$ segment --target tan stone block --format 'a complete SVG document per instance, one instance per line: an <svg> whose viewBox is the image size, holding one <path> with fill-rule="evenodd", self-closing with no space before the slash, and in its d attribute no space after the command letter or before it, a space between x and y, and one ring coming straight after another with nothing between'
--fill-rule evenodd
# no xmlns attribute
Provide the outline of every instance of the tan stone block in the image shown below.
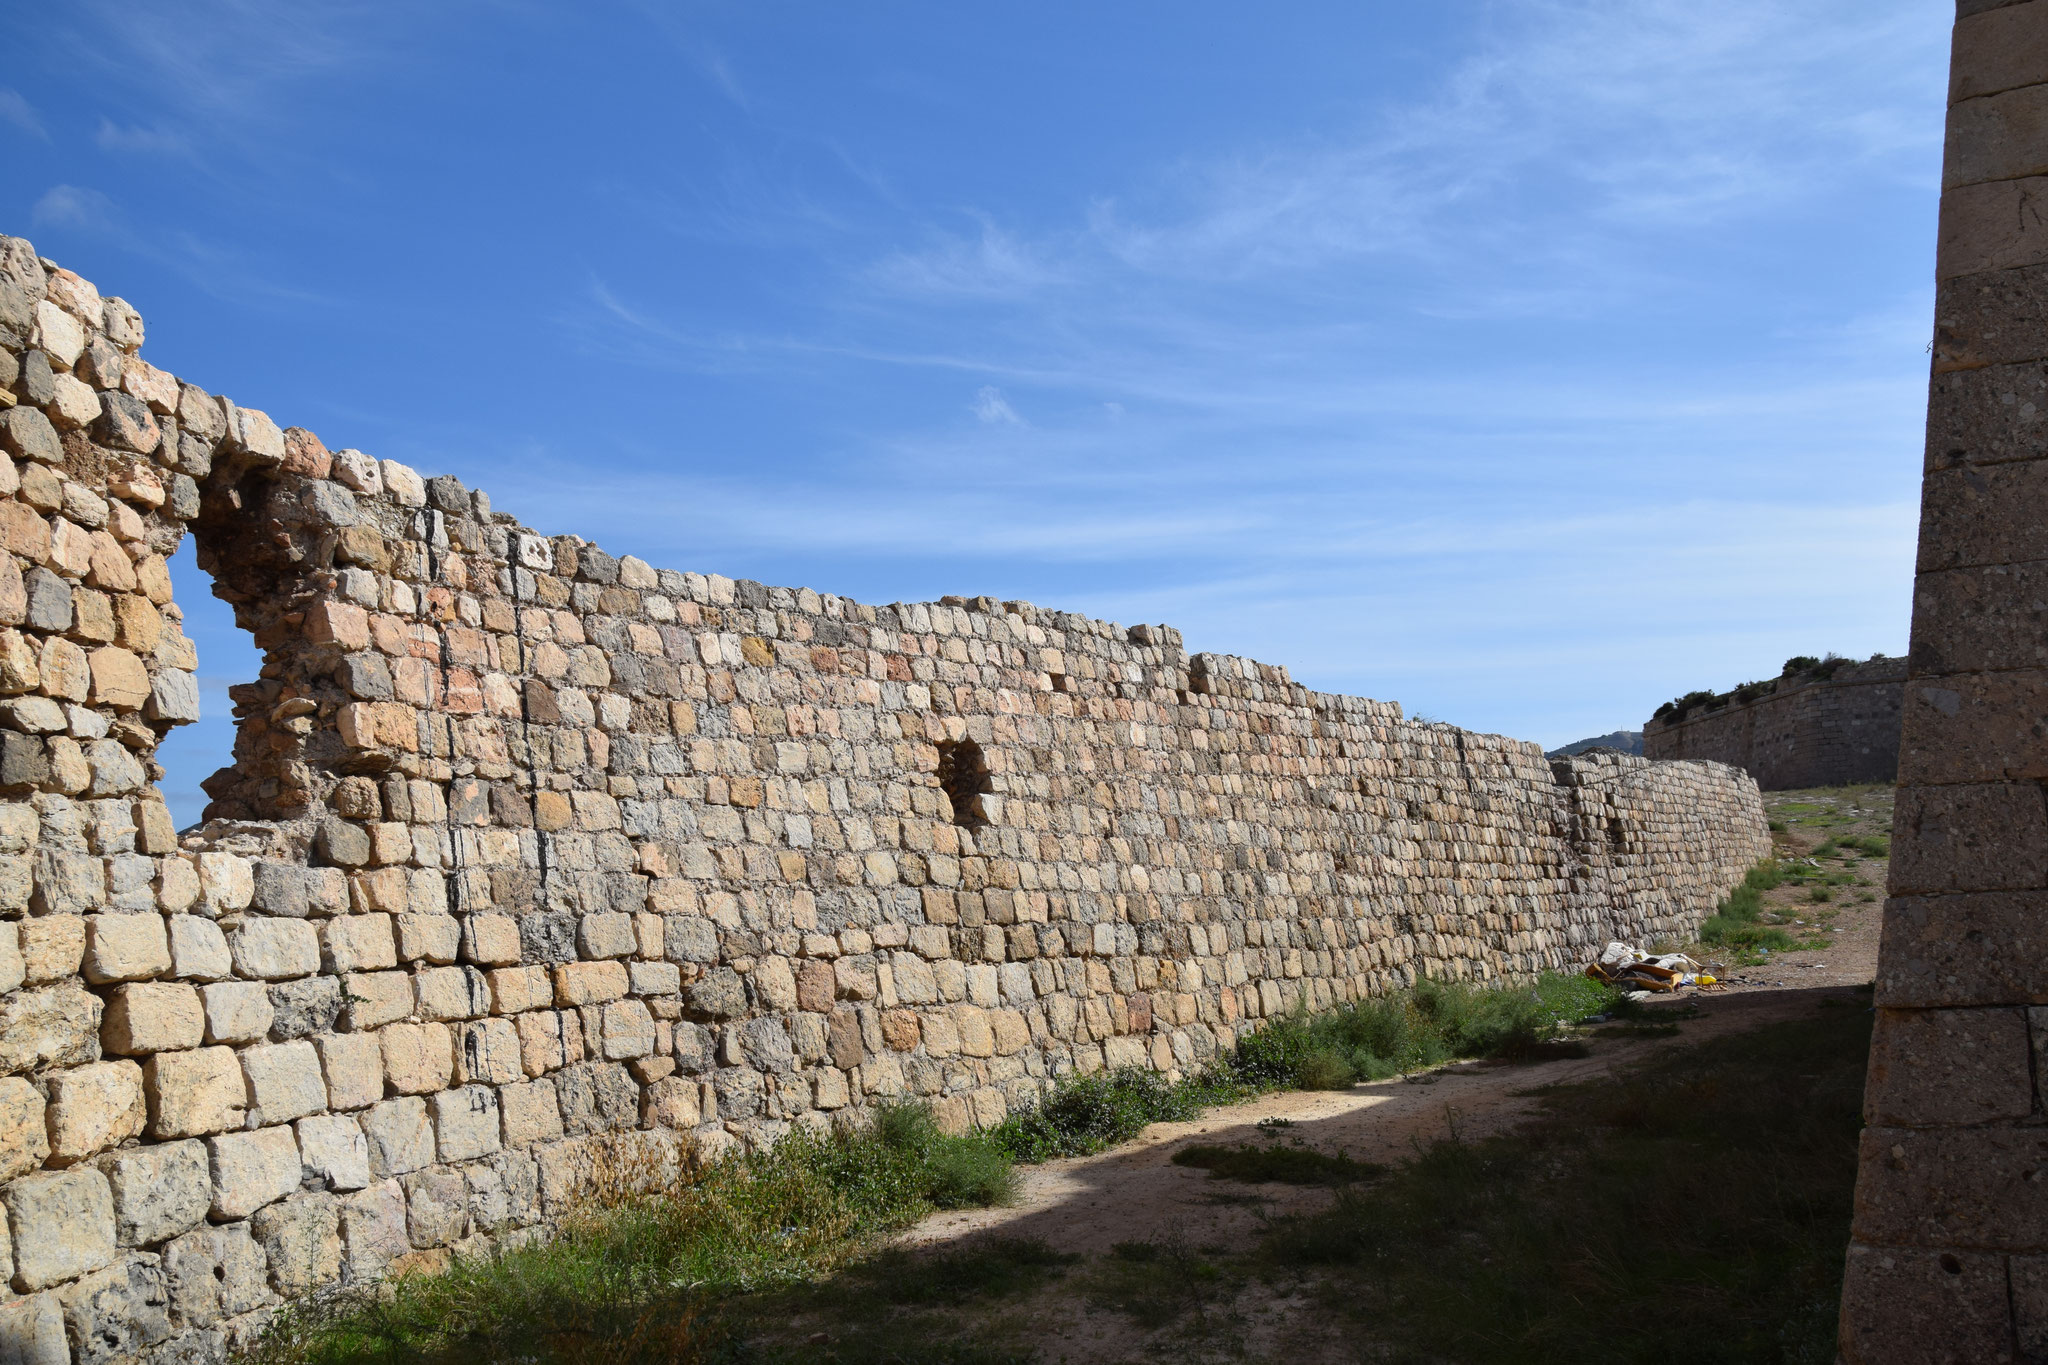
<svg viewBox="0 0 2048 1365"><path fill-rule="evenodd" d="M995 1038L987 1012L975 1006L963 1004L952 1006L951 1016L958 1033L961 1052L969 1056L987 1058L995 1055Z"/></svg>
<svg viewBox="0 0 2048 1365"><path fill-rule="evenodd" d="M241 1052L240 1059L247 1082L250 1122L261 1125L281 1124L326 1110L329 1101L319 1056L313 1043L303 1039L273 1045L250 1047Z"/></svg>
<svg viewBox="0 0 2048 1365"><path fill-rule="evenodd" d="M102 1007L99 999L73 984L17 992L0 998L0 1075L87 1063L98 1058Z"/></svg>
<svg viewBox="0 0 2048 1365"><path fill-rule="evenodd" d="M102 1045L110 1052L128 1056L196 1048L202 1043L206 1029L206 1017L198 990L190 985L156 982L124 984L109 993L101 1034Z"/></svg>
<svg viewBox="0 0 2048 1365"><path fill-rule="evenodd" d="M118 646L108 646L92 651L89 657L91 680L91 696L93 704L125 711L139 710L149 697L151 686L147 671L142 662L134 653Z"/></svg>
<svg viewBox="0 0 2048 1365"><path fill-rule="evenodd" d="M444 967L425 970L415 975L416 1013L423 1019L448 1021L481 1017L490 1011L490 991L482 973L471 967Z"/></svg>
<svg viewBox="0 0 2048 1365"><path fill-rule="evenodd" d="M563 1135L562 1120L552 1081L546 1078L504 1086L498 1092L503 1144L509 1148L523 1148L535 1143L558 1141Z"/></svg>
<svg viewBox="0 0 2048 1365"><path fill-rule="evenodd" d="M334 974L376 971L393 968L397 963L396 939L391 916L383 913L341 916L325 921L320 929L322 971Z"/></svg>
<svg viewBox="0 0 2048 1365"><path fill-rule="evenodd" d="M313 1040L319 1055L330 1106L337 1110L352 1110L370 1106L385 1096L382 1046L378 1035L373 1033L322 1034Z"/></svg>
<svg viewBox="0 0 2048 1365"><path fill-rule="evenodd" d="M580 1045L572 1059L565 1050L560 1016L548 1011L538 1011L518 1015L514 1022L519 1035L523 1070L527 1075L537 1077L581 1058Z"/></svg>
<svg viewBox="0 0 2048 1365"><path fill-rule="evenodd" d="M264 980L287 980L314 974L320 969L321 956L318 933L309 921L295 919L258 918L246 920L228 936L237 974L245 978Z"/></svg>
<svg viewBox="0 0 2048 1365"><path fill-rule="evenodd" d="M175 914L164 919L170 962L169 975L188 981L221 981L233 975L233 962L223 931L211 920L192 914ZM170 860L175 866L187 869L195 899L198 881L184 860Z"/></svg>
<svg viewBox="0 0 2048 1365"><path fill-rule="evenodd" d="M991 1012L990 1021L997 1055L1013 1056L1029 1047L1031 1041L1029 1028L1022 1014L1015 1010L1005 1009Z"/></svg>
<svg viewBox="0 0 2048 1365"><path fill-rule="evenodd" d="M160 868L157 885L159 906L167 912L175 914L189 910L200 901L201 885L196 866L190 860L179 857L164 858ZM224 937L221 949L225 952Z"/></svg>
<svg viewBox="0 0 2048 1365"><path fill-rule="evenodd" d="M399 1023L386 1026L377 1033L383 1053L386 1083L389 1090L401 1095L425 1094L447 1088L452 1079L454 1062L451 1035L446 1025L439 1023Z"/></svg>
<svg viewBox="0 0 2048 1365"><path fill-rule="evenodd" d="M497 1092L488 1086L472 1085L435 1094L428 1101L434 1124L439 1158L445 1162L467 1161L501 1150L501 1129Z"/></svg>
<svg viewBox="0 0 2048 1365"><path fill-rule="evenodd" d="M195 1137L241 1127L245 1117L246 1090L242 1072L231 1047L208 1047L194 1051L154 1054L143 1063L145 1096L148 1108L150 1136L160 1139Z"/></svg>
<svg viewBox="0 0 2048 1365"><path fill-rule="evenodd" d="M910 1010L890 1010L882 1015L880 1024L882 1037L887 1046L898 1051L912 1051L918 1046L921 1034L918 1016Z"/></svg>
<svg viewBox="0 0 2048 1365"><path fill-rule="evenodd" d="M303 1173L296 1138L291 1127L281 1125L245 1132L231 1133L207 1139L211 1186L211 1216L218 1221L240 1219L298 1190Z"/></svg>
<svg viewBox="0 0 2048 1365"><path fill-rule="evenodd" d="M625 963L615 961L567 963L554 968L555 998L558 1005L571 1006L601 1003L623 997L628 992L629 976Z"/></svg>
<svg viewBox="0 0 2048 1365"><path fill-rule="evenodd" d="M171 955L164 918L154 913L133 914L100 914L87 917L87 944L82 966L87 980L98 985L145 980L171 971Z"/></svg>
<svg viewBox="0 0 2048 1365"><path fill-rule="evenodd" d="M127 1060L94 1064L51 1076L47 1117L50 1165L61 1167L74 1164L142 1133L147 1119L141 1066Z"/></svg>
<svg viewBox="0 0 2048 1365"><path fill-rule="evenodd" d="M511 1019L495 1018L453 1025L455 1053L455 1078L457 1085L478 1083L500 1085L518 1081L524 1075L518 1032Z"/></svg>
<svg viewBox="0 0 2048 1365"><path fill-rule="evenodd" d="M344 1024L350 1031L361 1032L375 1029L409 1017L414 1009L414 991L412 974L402 971L387 971L367 974L350 974L343 977L343 986L346 1003L343 1015Z"/></svg>
<svg viewBox="0 0 2048 1365"><path fill-rule="evenodd" d="M493 1012L502 1015L511 1015L545 1007L553 1002L553 988L547 968L540 966L499 968L485 975L491 991Z"/></svg>
<svg viewBox="0 0 2048 1365"><path fill-rule="evenodd" d="M17 926L26 984L36 985L59 981L80 973L85 950L86 932L84 917L72 915L48 915L20 922Z"/></svg>
<svg viewBox="0 0 2048 1365"><path fill-rule="evenodd" d="M204 1041L211 1044L239 1044L259 1041L268 1035L274 1019L274 1011L267 987L257 982L217 982L199 988L205 1019Z"/></svg>
<svg viewBox="0 0 2048 1365"><path fill-rule="evenodd" d="M601 1009L601 1055L607 1060L628 1060L649 1055L655 1048L655 1023L645 1004L637 1000L628 999L606 1003Z"/></svg>
<svg viewBox="0 0 2048 1365"><path fill-rule="evenodd" d="M831 963L819 961L803 961L796 975L796 1007L805 1011L823 1013L830 1012L836 997L836 974Z"/></svg>
<svg viewBox="0 0 2048 1365"><path fill-rule="evenodd" d="M313 644L332 644L343 650L360 650L370 648L369 614L361 607L346 603L323 600L313 604L306 613L305 628L307 637Z"/></svg>
<svg viewBox="0 0 2048 1365"><path fill-rule="evenodd" d="M31 1083L21 1078L0 1078L0 1183L42 1166L49 1154L44 1098Z"/></svg>
<svg viewBox="0 0 2048 1365"><path fill-rule="evenodd" d="M521 961L522 949L517 922L512 916L497 914L470 915L463 926L465 938L465 955L470 963L489 968L510 968Z"/></svg>
<svg viewBox="0 0 2048 1365"><path fill-rule="evenodd" d="M439 965L452 964L457 960L461 936L461 924L452 916L441 913L428 914L409 913L396 916L400 960L407 962L427 962Z"/></svg>
<svg viewBox="0 0 2048 1365"><path fill-rule="evenodd" d="M19 1179L0 1192L8 1216L15 1268L14 1288L28 1293L68 1281L112 1263L116 1253L114 1208L110 1187L102 1173L88 1168L57 1173L32 1174Z"/></svg>
<svg viewBox="0 0 2048 1365"><path fill-rule="evenodd" d="M380 1179L406 1174L432 1165L436 1158L433 1127L429 1118L426 1101L414 1095L382 1102L362 1114L362 1125L368 1145L372 1175Z"/></svg>

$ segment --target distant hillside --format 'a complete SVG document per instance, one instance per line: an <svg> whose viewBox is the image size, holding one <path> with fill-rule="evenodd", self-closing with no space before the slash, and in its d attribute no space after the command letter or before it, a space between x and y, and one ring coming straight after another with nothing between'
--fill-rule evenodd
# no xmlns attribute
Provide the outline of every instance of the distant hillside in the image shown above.
<svg viewBox="0 0 2048 1365"><path fill-rule="evenodd" d="M1639 755L1643 754L1643 733L1638 730L1621 730L1604 735L1577 741L1547 752L1545 757L1556 758L1572 756L1596 747L1614 749L1630 754Z"/></svg>

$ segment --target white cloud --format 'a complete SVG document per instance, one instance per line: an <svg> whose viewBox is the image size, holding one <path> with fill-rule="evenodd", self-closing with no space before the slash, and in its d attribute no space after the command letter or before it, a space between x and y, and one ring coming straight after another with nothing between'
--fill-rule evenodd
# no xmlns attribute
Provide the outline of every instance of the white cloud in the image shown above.
<svg viewBox="0 0 2048 1365"><path fill-rule="evenodd" d="M61 183L45 192L31 209L31 222L38 227L62 227L96 231L110 230L115 225L117 214L112 200L100 191Z"/></svg>
<svg viewBox="0 0 2048 1365"><path fill-rule="evenodd" d="M185 135L166 129L122 126L102 117L94 139L101 149L112 152L154 156L172 156L186 158L193 156L193 147Z"/></svg>
<svg viewBox="0 0 2048 1365"><path fill-rule="evenodd" d="M975 415L982 423L992 425L1022 425L1022 419L1005 397L1001 390L993 386L983 386L976 392L972 406Z"/></svg>
<svg viewBox="0 0 2048 1365"><path fill-rule="evenodd" d="M10 124L40 139L47 140L48 134L35 110L19 92L6 88L0 88L0 120Z"/></svg>

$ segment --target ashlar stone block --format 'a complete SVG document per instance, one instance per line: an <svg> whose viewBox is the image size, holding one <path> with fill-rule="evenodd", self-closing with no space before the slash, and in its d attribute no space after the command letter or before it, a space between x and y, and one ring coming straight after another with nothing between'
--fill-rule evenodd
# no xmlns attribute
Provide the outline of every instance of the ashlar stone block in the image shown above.
<svg viewBox="0 0 2048 1365"><path fill-rule="evenodd" d="M337 1192L360 1190L370 1185L369 1151L368 1142L356 1117L348 1115L322 1115L300 1119L295 1126L304 1178Z"/></svg>
<svg viewBox="0 0 2048 1365"><path fill-rule="evenodd" d="M206 1015L198 989L181 983L143 982L118 986L109 996L101 1038L108 1052L132 1056L197 1048L206 1034Z"/></svg>
<svg viewBox="0 0 2048 1365"><path fill-rule="evenodd" d="M260 1125L283 1124L327 1109L328 1097L319 1055L313 1043L303 1039L285 1043L247 1048L239 1054L249 1090L249 1122Z"/></svg>
<svg viewBox="0 0 2048 1365"><path fill-rule="evenodd" d="M203 1222L211 1203L210 1167L205 1145L197 1139L139 1147L112 1157L104 1167L113 1194L117 1242L124 1247L151 1246L186 1233Z"/></svg>
<svg viewBox="0 0 2048 1365"><path fill-rule="evenodd" d="M24 1293L44 1289L109 1266L116 1254L114 1206L108 1179L97 1170L85 1169L25 1176L0 1191L0 1200L7 1212L15 1260L14 1288Z"/></svg>
<svg viewBox="0 0 2048 1365"><path fill-rule="evenodd" d="M142 1133L146 1122L142 1067L134 1062L123 1060L93 1064L53 1075L48 1082L49 1164L60 1167L72 1165Z"/></svg>
<svg viewBox="0 0 2048 1365"><path fill-rule="evenodd" d="M148 1108L150 1136L160 1139L196 1137L242 1127L247 1104L244 1077L233 1049L226 1047L208 1047L190 1051L152 1054L143 1064L145 1096Z"/></svg>
<svg viewBox="0 0 2048 1365"><path fill-rule="evenodd" d="M0 1079L0 1183L39 1168L49 1155L44 1098L29 1081L19 1078Z"/></svg>
<svg viewBox="0 0 2048 1365"><path fill-rule="evenodd" d="M211 1172L211 1216L223 1221L243 1218L299 1189L302 1177L300 1156L292 1128L281 1125L244 1132L227 1134L207 1140Z"/></svg>
<svg viewBox="0 0 2048 1365"><path fill-rule="evenodd" d="M170 972L172 961L164 917L153 913L140 914L100 914L87 917L87 942L83 965L86 980L99 985L147 980Z"/></svg>

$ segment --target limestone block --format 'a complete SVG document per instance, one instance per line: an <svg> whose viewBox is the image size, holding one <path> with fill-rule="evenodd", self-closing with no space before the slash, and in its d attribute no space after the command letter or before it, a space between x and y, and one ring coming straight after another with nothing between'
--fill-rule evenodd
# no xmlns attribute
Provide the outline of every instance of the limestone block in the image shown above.
<svg viewBox="0 0 2048 1365"><path fill-rule="evenodd" d="M201 852L196 858L203 901L219 913L227 913L249 907L254 893L253 871L249 860L234 854L223 852Z"/></svg>
<svg viewBox="0 0 2048 1365"><path fill-rule="evenodd" d="M583 916L578 925L579 947L585 958L594 960L629 957L637 950L638 942L631 915L614 913Z"/></svg>
<svg viewBox="0 0 2048 1365"><path fill-rule="evenodd" d="M71 1337L79 1344L78 1365L113 1365L134 1360L170 1337L169 1296L164 1271L154 1256L130 1254L114 1265L64 1288L57 1293Z"/></svg>
<svg viewBox="0 0 2048 1365"><path fill-rule="evenodd" d="M105 904L104 865L99 858L52 848L38 850L35 867L35 887L31 906L39 916L70 917L100 908ZM79 926L81 956L83 947L82 922Z"/></svg>
<svg viewBox="0 0 2048 1365"><path fill-rule="evenodd" d="M337 1110L352 1110L367 1107L384 1097L383 1050L377 1034L324 1034L313 1039L320 1056L330 1107Z"/></svg>
<svg viewBox="0 0 2048 1365"><path fill-rule="evenodd" d="M232 1133L206 1139L211 1170L211 1216L218 1221L243 1218L300 1188L301 1164L293 1129L282 1125L244 1132Z"/></svg>
<svg viewBox="0 0 2048 1365"><path fill-rule="evenodd" d="M491 1001L489 986L483 974L473 967L449 966L421 971L415 976L416 1012L423 1019L444 1021L476 1018L489 1013Z"/></svg>
<svg viewBox="0 0 2048 1365"><path fill-rule="evenodd" d="M151 696L152 682L143 662L132 652L119 646L111 645L92 651L89 656L92 704L120 711L140 710Z"/></svg>
<svg viewBox="0 0 2048 1365"><path fill-rule="evenodd" d="M185 1233L203 1222L211 1202L210 1166L204 1144L196 1139L141 1147L117 1154L104 1165L113 1196L117 1242L123 1247L150 1246Z"/></svg>
<svg viewBox="0 0 2048 1365"><path fill-rule="evenodd" d="M547 1078L504 1086L498 1093L505 1147L522 1148L538 1142L553 1142L563 1137L563 1124L554 1086ZM688 1126L694 1126L694 1117Z"/></svg>
<svg viewBox="0 0 2048 1365"><path fill-rule="evenodd" d="M251 919L238 926L228 937L237 975L244 978L273 981L307 976L319 971L321 960L318 936L312 925L306 921L286 919Z"/></svg>
<svg viewBox="0 0 2048 1365"><path fill-rule="evenodd" d="M93 1064L53 1075L48 1082L48 1105L49 1165L67 1167L143 1132L146 1115L141 1066L128 1060Z"/></svg>
<svg viewBox="0 0 2048 1365"><path fill-rule="evenodd" d="M386 1083L389 1090L402 1095L430 1093L446 1088L451 1082L454 1064L451 1034L445 1023L431 1022L418 1024L403 1023L390 1025L379 1031L377 1036L382 1049Z"/></svg>
<svg viewBox="0 0 2048 1365"><path fill-rule="evenodd" d="M73 1365L59 1296L54 1293L43 1293L0 1305L0 1361L8 1365Z"/></svg>
<svg viewBox="0 0 2048 1365"><path fill-rule="evenodd" d="M517 921L508 914L471 915L463 925L465 955L470 962L485 968L506 968L520 963L522 952Z"/></svg>
<svg viewBox="0 0 2048 1365"><path fill-rule="evenodd" d="M275 1015L267 988L260 982L221 981L199 987L205 1021L205 1042L212 1044L239 1044L259 1041L268 1036Z"/></svg>
<svg viewBox="0 0 2048 1365"><path fill-rule="evenodd" d="M455 1025L455 1081L459 1084L505 1085L522 1079L523 1069L520 1042L515 1025L510 1019L494 1018Z"/></svg>
<svg viewBox="0 0 2048 1365"><path fill-rule="evenodd" d="M300 1150L303 1178L338 1193L363 1189L370 1184L369 1147L360 1124L355 1117L346 1115L320 1115L301 1119L294 1126Z"/></svg>
<svg viewBox="0 0 2048 1365"><path fill-rule="evenodd" d="M5 994L20 988L26 981L26 963L20 949L20 937L16 926L10 923L0 923L0 994Z"/></svg>
<svg viewBox="0 0 2048 1365"><path fill-rule="evenodd" d="M182 980L212 982L224 980L233 974L233 964L224 933L216 923L200 916L188 914L173 914L165 919L171 975ZM190 864L181 859L168 859L165 866L187 869L183 876L190 877L195 895L197 890L196 876L190 872Z"/></svg>
<svg viewBox="0 0 2048 1365"><path fill-rule="evenodd" d="M87 939L82 969L88 981L98 985L145 980L171 971L170 947L164 919L159 914L141 914L99 914L86 917Z"/></svg>
<svg viewBox="0 0 2048 1365"><path fill-rule="evenodd" d="M397 963L396 937L389 913L342 916L327 920L321 928L323 970L332 973L368 972L394 968Z"/></svg>
<svg viewBox="0 0 2048 1365"><path fill-rule="evenodd" d="M606 1060L619 1061L648 1056L655 1051L655 1023L645 1004L638 1000L629 999L607 1003L601 1010L601 1054Z"/></svg>
<svg viewBox="0 0 2048 1365"><path fill-rule="evenodd" d="M452 916L445 914L406 913L396 916L399 956L402 961L450 964L457 960L461 936L461 924Z"/></svg>
<svg viewBox="0 0 2048 1365"><path fill-rule="evenodd" d="M98 1170L86 1169L26 1175L0 1191L0 1200L7 1212L15 1262L14 1287L25 1294L70 1280L110 1265L116 1255L113 1201L107 1179Z"/></svg>
<svg viewBox="0 0 2048 1365"><path fill-rule="evenodd" d="M625 996L631 983L625 963L614 961L568 963L554 968L555 1002L566 1007L601 1003Z"/></svg>
<svg viewBox="0 0 2048 1365"><path fill-rule="evenodd" d="M345 1268L350 1281L359 1283L381 1277L389 1263L410 1253L404 1192L396 1179L384 1181L340 1201L340 1225L345 1251Z"/></svg>
<svg viewBox="0 0 2048 1365"><path fill-rule="evenodd" d="M679 996L681 989L680 969L674 963L637 961L628 964L630 992L637 996Z"/></svg>
<svg viewBox="0 0 2048 1365"><path fill-rule="evenodd" d="M565 1133L579 1135L629 1129L638 1125L640 1090L622 1065L614 1063L585 1063L566 1067L554 1077Z"/></svg>
<svg viewBox="0 0 2048 1365"><path fill-rule="evenodd" d="M410 1017L414 1008L414 986L411 974L403 971L389 971L380 973L353 974L343 977L343 987L347 1003L343 1016L346 1026L353 1031L371 1030Z"/></svg>
<svg viewBox="0 0 2048 1365"><path fill-rule="evenodd" d="M158 902L161 909L174 916L171 926L173 938L174 972L179 944L177 936L180 926L175 917L198 906L202 891L196 865L186 858L173 856L164 859L160 867L158 882ZM227 955L224 936L218 946L221 957L231 962ZM211 951L210 945L198 945ZM211 959L207 967L211 971Z"/></svg>
<svg viewBox="0 0 2048 1365"><path fill-rule="evenodd" d="M312 1042L303 1040L248 1048L239 1053L249 1096L248 1121L253 1125L283 1124L327 1109L328 1098L320 1058Z"/></svg>
<svg viewBox="0 0 2048 1365"><path fill-rule="evenodd" d="M143 1064L145 1096L148 1108L150 1136L160 1139L196 1137L240 1127L245 1118L246 1090L241 1068L231 1047L206 1047L193 1051L152 1054Z"/></svg>
<svg viewBox="0 0 2048 1365"><path fill-rule="evenodd" d="M452 1245L469 1232L467 1185L460 1172L432 1169L405 1176L400 1183L405 1191L408 1210L408 1231L412 1245L423 1248Z"/></svg>
<svg viewBox="0 0 2048 1365"><path fill-rule="evenodd" d="M362 1114L361 1123L368 1144L371 1173L379 1180L424 1169L435 1161L435 1140L426 1102L414 1095L378 1103Z"/></svg>
<svg viewBox="0 0 2048 1365"><path fill-rule="evenodd" d="M729 968L720 968L708 972L684 991L685 1006L700 1016L715 1019L733 1018L743 1014L747 1007L744 987L738 974Z"/></svg>
<svg viewBox="0 0 2048 1365"><path fill-rule="evenodd" d="M463 1161L500 1151L500 1118L496 1092L488 1086L475 1085L437 1093L428 1100L435 1127L440 1160L450 1162Z"/></svg>
<svg viewBox="0 0 2048 1365"><path fill-rule="evenodd" d="M162 1256L173 1312L179 1322L200 1327L246 1314L274 1303L276 1298L269 1285L264 1253L252 1240L246 1222L225 1227L196 1229L164 1245Z"/></svg>
<svg viewBox="0 0 2048 1365"><path fill-rule="evenodd" d="M492 1013L510 1015L545 1007L553 1002L553 989L547 968L538 966L495 969L485 974L492 995Z"/></svg>
<svg viewBox="0 0 2048 1365"><path fill-rule="evenodd" d="M0 1182L38 1168L49 1155L44 1099L34 1086L21 1078L0 1079Z"/></svg>
<svg viewBox="0 0 2048 1365"><path fill-rule="evenodd" d="M206 1016L199 990L186 984L163 982L140 982L121 985L109 993L100 1039L109 1052L131 1056L195 1048L202 1043L206 1030Z"/></svg>
<svg viewBox="0 0 2048 1365"><path fill-rule="evenodd" d="M273 1287L283 1296L292 1297L331 1283L340 1275L344 1250L338 1201L328 1193L303 1193L261 1209L250 1220L250 1234L265 1253Z"/></svg>

